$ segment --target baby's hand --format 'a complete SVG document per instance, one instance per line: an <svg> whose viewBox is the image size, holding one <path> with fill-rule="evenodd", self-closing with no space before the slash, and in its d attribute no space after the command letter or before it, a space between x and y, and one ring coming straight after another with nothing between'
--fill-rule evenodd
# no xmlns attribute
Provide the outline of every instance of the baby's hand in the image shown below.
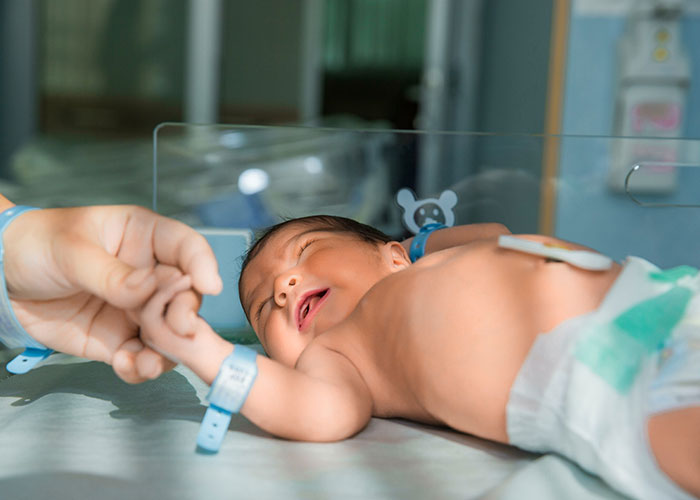
<svg viewBox="0 0 700 500"><path fill-rule="evenodd" d="M192 336L197 329L199 318L197 312L201 305L202 297L189 286L186 286L183 278L187 278L176 267L161 265L155 269L159 284L157 291L142 309L141 315L147 311L164 316L165 322L172 332L184 336ZM161 306L165 309L161 312L155 309Z"/></svg>
<svg viewBox="0 0 700 500"><path fill-rule="evenodd" d="M179 359L177 346L173 342L174 338L192 332L191 325L188 320L190 311L184 306L182 299L176 300L178 295L190 289L191 285L191 277L183 275L173 267L166 270L155 270L159 275L159 282L158 289L142 308L136 312L136 320L140 327L140 337L143 343L160 353L172 361L178 363Z"/></svg>
<svg viewBox="0 0 700 500"><path fill-rule="evenodd" d="M134 319L140 326L140 338L144 344L174 362L183 363L200 375L202 361L208 366L210 360L216 351L231 346L217 335L197 313L202 297L191 289L191 279L172 267L162 265L163 269L155 268L159 279L159 287L143 308L134 312ZM136 362L140 373L152 373L157 376L157 367L151 366L152 360L146 357L141 358L137 356Z"/></svg>

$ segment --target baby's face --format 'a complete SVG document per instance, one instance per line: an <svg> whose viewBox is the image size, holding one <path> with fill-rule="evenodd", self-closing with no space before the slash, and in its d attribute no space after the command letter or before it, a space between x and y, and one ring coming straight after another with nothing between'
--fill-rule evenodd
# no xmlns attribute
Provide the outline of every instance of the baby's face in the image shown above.
<svg viewBox="0 0 700 500"><path fill-rule="evenodd" d="M241 294L243 307L261 343L270 357L288 366L294 366L300 354L312 339L347 318L367 291L382 278L409 265L408 257L399 243L369 244L350 234L313 229L302 225L290 224L271 237L259 253L250 261L241 278Z"/></svg>

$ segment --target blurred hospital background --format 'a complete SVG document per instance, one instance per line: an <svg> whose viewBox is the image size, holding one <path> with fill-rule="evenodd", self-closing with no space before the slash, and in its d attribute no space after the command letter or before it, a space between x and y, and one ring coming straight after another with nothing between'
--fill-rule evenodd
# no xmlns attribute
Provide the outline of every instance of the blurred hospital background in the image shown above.
<svg viewBox="0 0 700 500"><path fill-rule="evenodd" d="M585 243L619 260L634 252L663 266L699 263L697 237L700 214L700 0L2 0L0 8L0 190L16 202L48 207L100 203L137 203L211 231L256 229L286 217L325 212L349 216L380 227L398 238L406 234L394 194L402 187L411 187L420 198L436 198L446 188L456 192L460 201L454 209L457 224L498 220L516 232L545 233Z"/></svg>

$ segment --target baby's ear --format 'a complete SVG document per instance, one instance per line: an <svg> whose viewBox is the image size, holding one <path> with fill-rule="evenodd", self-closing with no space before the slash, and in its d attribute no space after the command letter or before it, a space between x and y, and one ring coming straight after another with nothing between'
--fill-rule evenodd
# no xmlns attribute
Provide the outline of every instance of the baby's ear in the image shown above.
<svg viewBox="0 0 700 500"><path fill-rule="evenodd" d="M398 241L391 241L382 245L381 252L383 257L394 273L407 267L411 264L410 259L404 247Z"/></svg>

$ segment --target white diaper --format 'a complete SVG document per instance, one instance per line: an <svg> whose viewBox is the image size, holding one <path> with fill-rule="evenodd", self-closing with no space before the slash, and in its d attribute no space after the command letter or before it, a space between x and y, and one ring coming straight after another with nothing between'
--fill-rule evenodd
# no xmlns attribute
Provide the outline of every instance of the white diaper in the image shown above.
<svg viewBox="0 0 700 500"><path fill-rule="evenodd" d="M512 387L507 408L507 430L511 444L530 451L558 453L571 459L587 470L598 475L619 492L641 499L692 499L659 469L650 448L646 431L646 422L649 415L676 408L700 405L700 279L694 269L685 267L663 272L643 259L629 257L621 273L598 310L572 319L560 325L552 332L538 336Z"/></svg>

